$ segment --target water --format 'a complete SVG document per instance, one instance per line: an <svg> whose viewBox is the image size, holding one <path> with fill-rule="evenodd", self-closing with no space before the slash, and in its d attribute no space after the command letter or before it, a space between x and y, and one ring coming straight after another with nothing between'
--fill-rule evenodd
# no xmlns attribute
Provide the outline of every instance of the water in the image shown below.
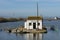
<svg viewBox="0 0 60 40"><path fill-rule="evenodd" d="M60 30L59 32L60 28L60 21L59 20L57 21L43 21L44 26L46 26L48 30L48 33L38 34L31 34L33 33L27 34L19 34L13 33L9 33L2 31L0 31L0 40L60 40ZM20 22L10 22L4 23L0 23L0 28L7 28L7 27L11 28L15 28L21 25L24 25L24 22L22 21ZM53 31L49 29L52 25L54 25L56 29L56 31Z"/></svg>

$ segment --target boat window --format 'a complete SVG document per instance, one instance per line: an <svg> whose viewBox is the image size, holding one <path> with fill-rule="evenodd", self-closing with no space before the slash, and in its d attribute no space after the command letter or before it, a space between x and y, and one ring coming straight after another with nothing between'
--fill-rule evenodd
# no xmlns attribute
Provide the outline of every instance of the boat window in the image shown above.
<svg viewBox="0 0 60 40"><path fill-rule="evenodd" d="M31 26L31 23L29 23L29 26Z"/></svg>
<svg viewBox="0 0 60 40"><path fill-rule="evenodd" d="M38 27L40 24L41 23L38 23Z"/></svg>

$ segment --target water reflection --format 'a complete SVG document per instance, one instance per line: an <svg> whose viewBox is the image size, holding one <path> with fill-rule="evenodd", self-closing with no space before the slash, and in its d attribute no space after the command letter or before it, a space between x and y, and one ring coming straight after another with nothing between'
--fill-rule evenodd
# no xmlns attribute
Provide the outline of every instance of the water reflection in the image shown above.
<svg viewBox="0 0 60 40"><path fill-rule="evenodd" d="M29 34L25 34L25 39L28 40L42 40L43 36L43 34L35 34L37 33L33 34L31 33Z"/></svg>

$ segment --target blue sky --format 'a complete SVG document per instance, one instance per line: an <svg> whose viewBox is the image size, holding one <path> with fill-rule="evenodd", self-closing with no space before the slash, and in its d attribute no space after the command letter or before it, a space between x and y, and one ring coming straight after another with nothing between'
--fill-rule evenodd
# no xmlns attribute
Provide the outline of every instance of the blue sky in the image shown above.
<svg viewBox="0 0 60 40"><path fill-rule="evenodd" d="M50 16L49 17L53 16L52 17L56 16L60 17L60 0L4 0L0 0L0 17L21 17L34 16L35 15L36 17L36 2L38 1L39 5L39 15L41 15L46 17Z"/></svg>

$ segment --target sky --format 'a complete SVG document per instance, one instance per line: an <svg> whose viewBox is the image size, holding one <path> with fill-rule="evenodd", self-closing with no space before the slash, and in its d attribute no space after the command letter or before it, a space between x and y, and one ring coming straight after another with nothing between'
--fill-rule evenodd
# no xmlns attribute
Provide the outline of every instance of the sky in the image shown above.
<svg viewBox="0 0 60 40"><path fill-rule="evenodd" d="M60 17L60 0L0 0L0 17L25 17L32 16L36 16L37 12L36 9L37 11L37 7L36 3L38 2L38 4L39 10L38 8L39 12L39 16L42 15L40 16L49 17L56 17L54 16Z"/></svg>

